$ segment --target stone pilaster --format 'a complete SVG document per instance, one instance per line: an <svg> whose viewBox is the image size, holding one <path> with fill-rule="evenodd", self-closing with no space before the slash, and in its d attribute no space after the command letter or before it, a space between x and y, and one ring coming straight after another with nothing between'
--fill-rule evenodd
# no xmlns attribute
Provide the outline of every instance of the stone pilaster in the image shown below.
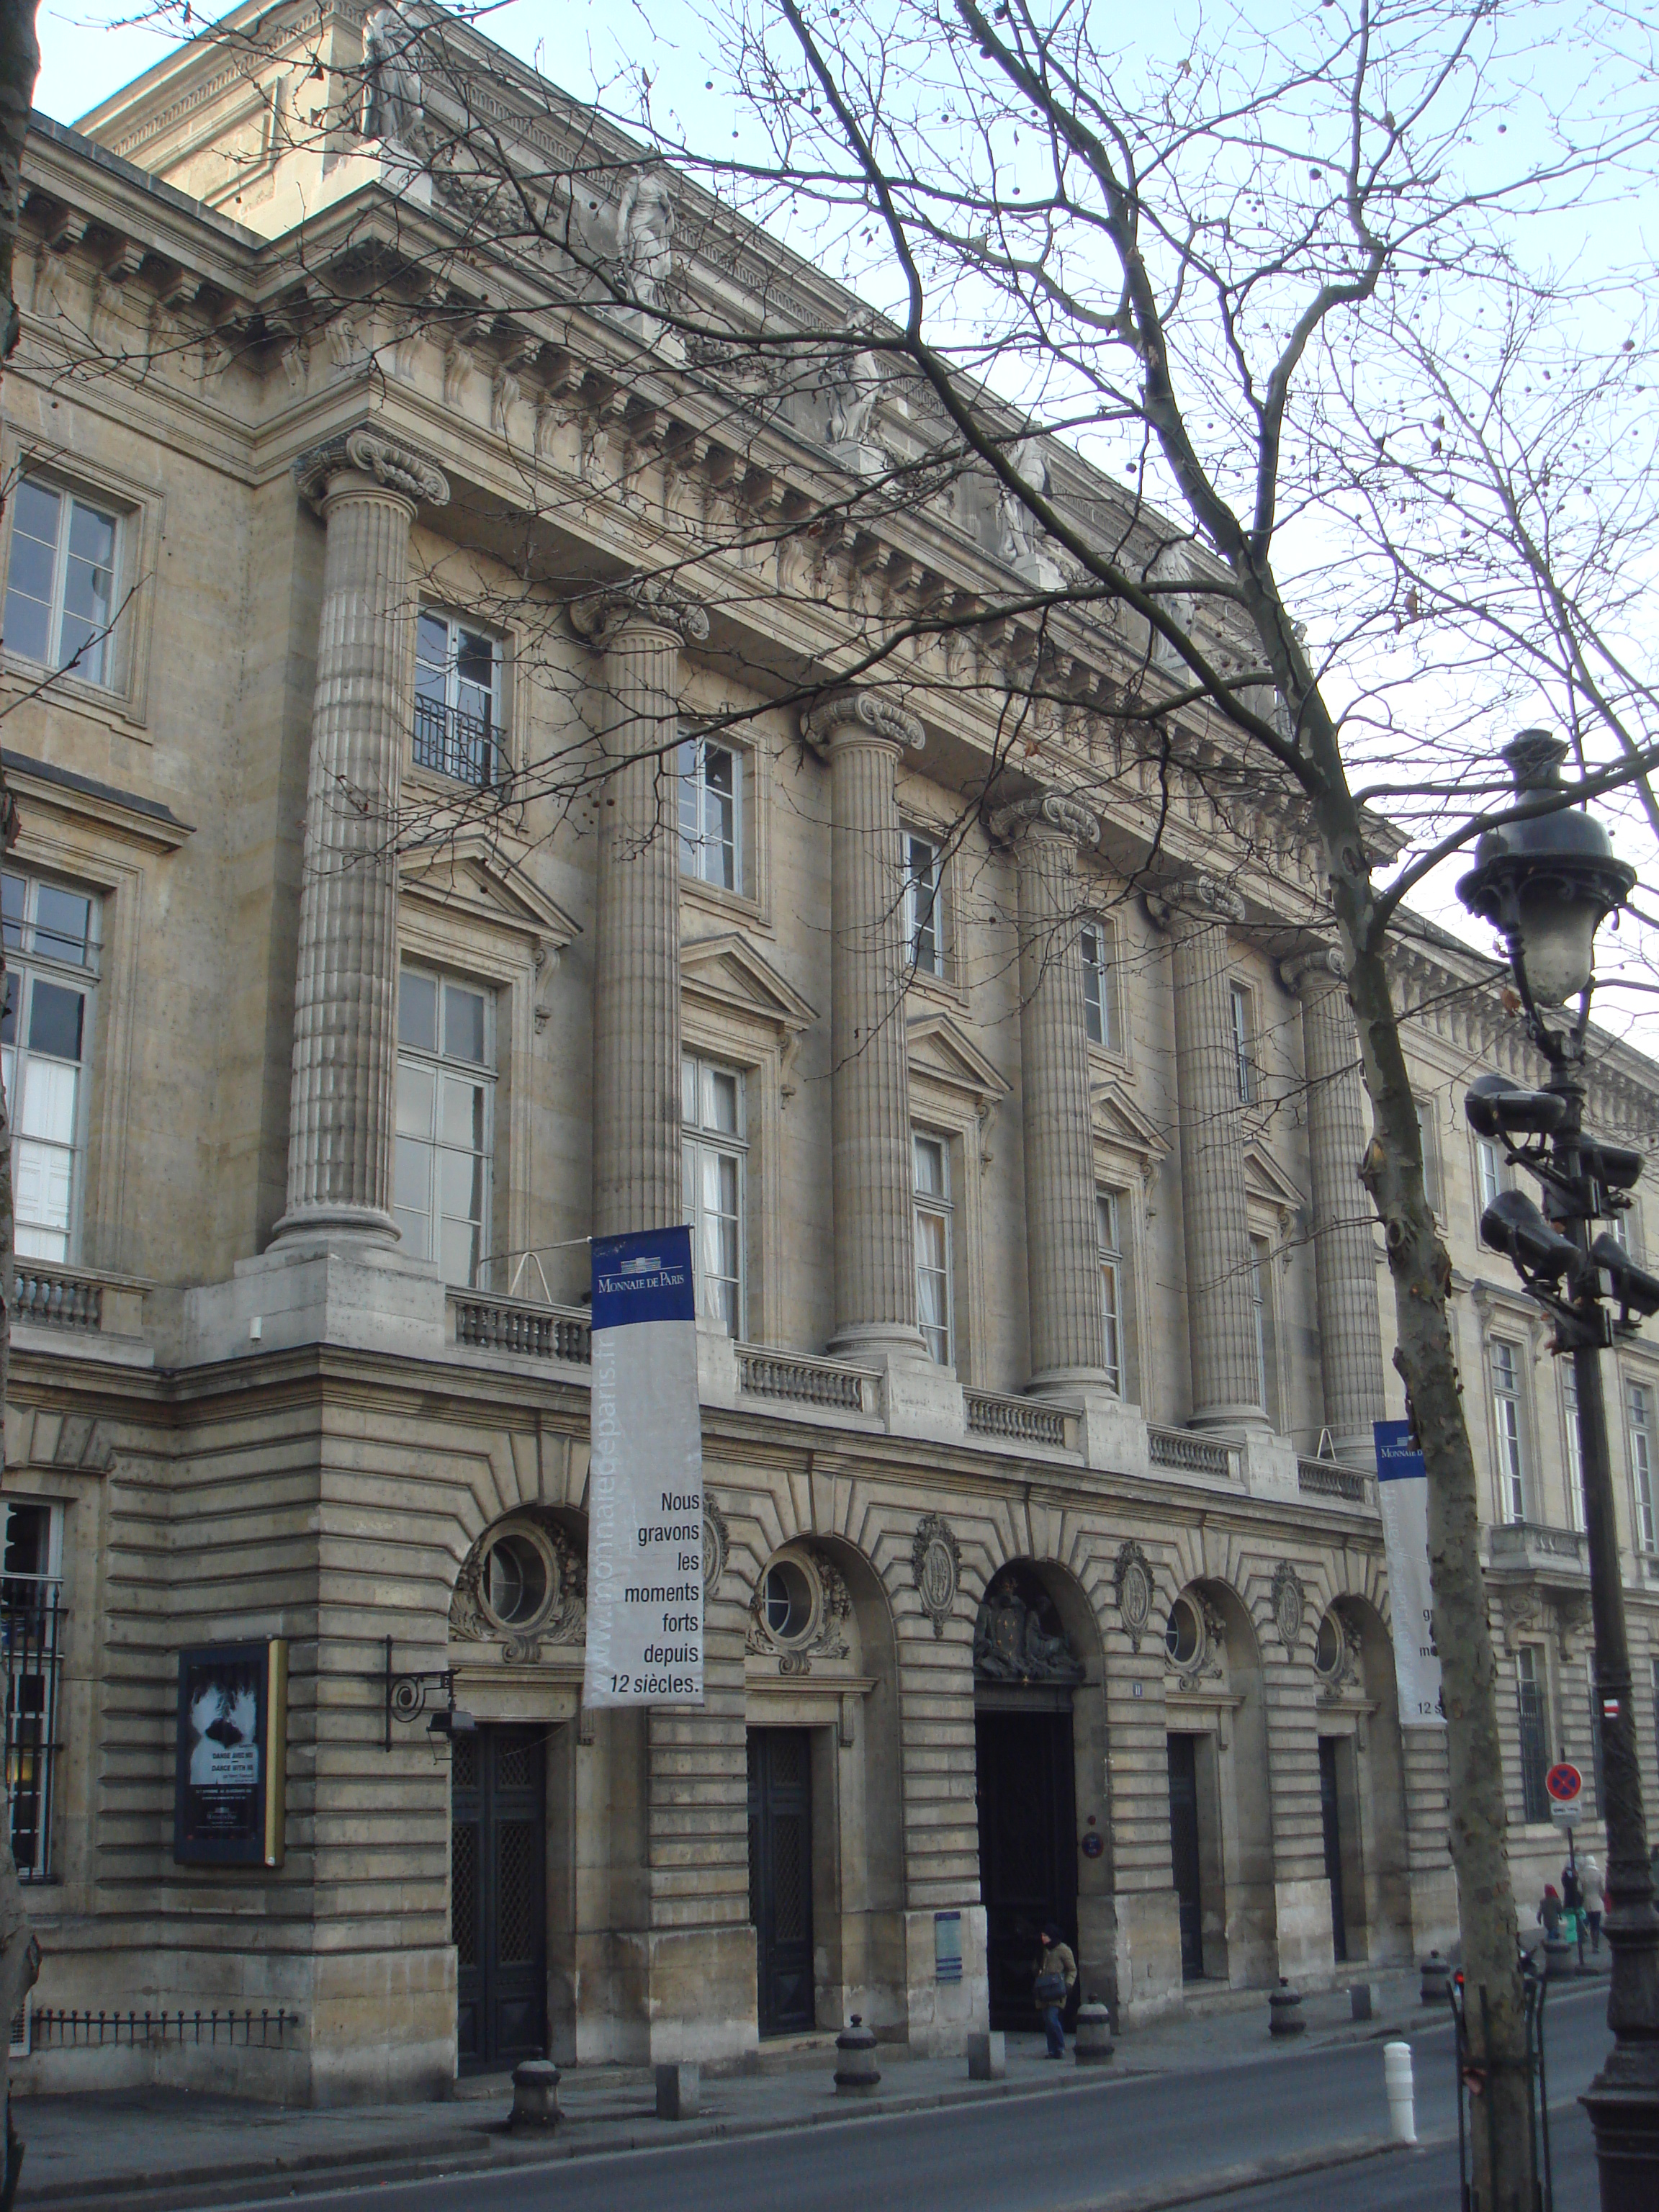
<svg viewBox="0 0 1659 2212"><path fill-rule="evenodd" d="M1152 908L1170 938L1188 1313L1191 1364L1192 1425L1228 1427L1265 1423L1250 1279L1243 1118L1240 1110L1230 1004L1228 927L1245 918L1242 900L1212 879L1202 877L1164 890Z"/></svg>
<svg viewBox="0 0 1659 2212"><path fill-rule="evenodd" d="M1329 947L1285 965L1280 974L1302 1002L1310 1164L1317 1315L1325 1419L1340 1459L1370 1461L1374 1449L1372 1424L1386 1412L1373 1212L1357 1172L1367 1143L1368 1123L1354 1023L1345 987L1346 964L1340 951Z"/></svg>
<svg viewBox="0 0 1659 2212"><path fill-rule="evenodd" d="M601 801L596 897L592 1036L593 1233L602 1236L663 1228L684 1218L680 1076L679 870L677 819L679 655L682 643L705 641L710 626L703 609L647 582L612 587L575 604L571 613L576 629L602 653L600 731L607 771Z"/></svg>
<svg viewBox="0 0 1659 2212"><path fill-rule="evenodd" d="M1089 1068L1079 933L1079 848L1098 845L1099 823L1086 808L1064 795L1051 793L1002 811L993 820L994 831L1014 845L1018 877L1022 1089L1031 1389L1107 1383L1097 1244Z"/></svg>
<svg viewBox="0 0 1659 2212"><path fill-rule="evenodd" d="M398 821L414 643L408 536L418 505L446 504L450 488L434 465L374 432L359 428L302 457L295 471L301 492L325 520L326 546L314 690L300 908L286 1208L275 1238L343 1236L388 1245L398 1237L390 1207L398 976Z"/></svg>
<svg viewBox="0 0 1659 2212"><path fill-rule="evenodd" d="M913 1212L913 1170L904 1015L905 967L902 854L895 789L896 765L905 750L922 748L924 732L918 720L878 692L865 690L809 709L803 732L830 763L832 836L832 1132L836 1350L854 1355L924 1356L917 1322Z"/></svg>

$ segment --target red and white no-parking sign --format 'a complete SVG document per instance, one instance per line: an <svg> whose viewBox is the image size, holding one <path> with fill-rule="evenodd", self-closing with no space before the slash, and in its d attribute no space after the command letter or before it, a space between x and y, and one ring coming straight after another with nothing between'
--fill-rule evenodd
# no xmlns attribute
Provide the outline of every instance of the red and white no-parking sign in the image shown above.
<svg viewBox="0 0 1659 2212"><path fill-rule="evenodd" d="M1550 1767L1545 1778L1545 1787L1549 1796L1556 1803L1565 1805L1575 1802L1583 1790L1583 1775L1577 1766L1566 1762L1561 1762Z"/></svg>

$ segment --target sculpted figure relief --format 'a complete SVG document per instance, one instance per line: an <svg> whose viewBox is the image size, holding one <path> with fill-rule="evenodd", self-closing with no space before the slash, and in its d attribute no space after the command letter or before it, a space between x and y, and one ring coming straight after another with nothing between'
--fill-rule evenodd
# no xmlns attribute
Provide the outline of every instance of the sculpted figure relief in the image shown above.
<svg viewBox="0 0 1659 2212"><path fill-rule="evenodd" d="M1007 487L1000 487L998 504L998 558L1012 566L1036 562L1042 556L1042 537L1037 525L1019 500ZM1026 438L1009 447L1008 461L1035 492L1046 496L1050 489L1049 472L1040 439Z"/></svg>
<svg viewBox="0 0 1659 2212"><path fill-rule="evenodd" d="M368 14L363 36L363 68L365 82L363 136L412 151L419 151L423 140L423 89L416 57L416 30L404 14L398 0L380 0Z"/></svg>
<svg viewBox="0 0 1659 2212"><path fill-rule="evenodd" d="M1083 1679L1085 1669L1072 1652L1064 1635L1046 1631L1039 1606L1027 1603L1012 1584L1000 1579L988 1589L976 1613L973 1651L975 1671L981 1679L1014 1682L1075 1682Z"/></svg>
<svg viewBox="0 0 1659 2212"><path fill-rule="evenodd" d="M652 166L635 173L626 185L617 214L619 288L638 306L647 310L658 307L673 270L672 240L676 220L667 176L659 167Z"/></svg>
<svg viewBox="0 0 1659 2212"><path fill-rule="evenodd" d="M882 367L877 356L868 350L836 356L826 367L829 441L832 446L868 447L871 441L871 428L882 382Z"/></svg>

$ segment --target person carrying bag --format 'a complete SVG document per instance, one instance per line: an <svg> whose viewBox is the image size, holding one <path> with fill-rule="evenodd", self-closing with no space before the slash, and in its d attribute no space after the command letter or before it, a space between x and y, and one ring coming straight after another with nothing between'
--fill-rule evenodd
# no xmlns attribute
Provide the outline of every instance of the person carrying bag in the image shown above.
<svg viewBox="0 0 1659 2212"><path fill-rule="evenodd" d="M1075 1955L1063 1940L1060 1928L1053 1922L1045 1924L1041 1932L1042 1951L1038 1960L1033 1995L1042 2020L1048 2045L1047 2058L1062 2060L1066 2053L1061 2014L1078 1975Z"/></svg>

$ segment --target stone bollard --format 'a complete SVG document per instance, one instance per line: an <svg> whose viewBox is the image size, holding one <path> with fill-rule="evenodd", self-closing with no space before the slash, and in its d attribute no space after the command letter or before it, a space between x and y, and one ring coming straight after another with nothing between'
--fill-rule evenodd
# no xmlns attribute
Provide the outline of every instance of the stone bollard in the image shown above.
<svg viewBox="0 0 1659 2212"><path fill-rule="evenodd" d="M853 2014L850 2027L836 2038L838 2061L834 2078L836 2093L856 2094L874 2093L882 2078L875 2062L876 2039L872 2033L861 2026L861 2015Z"/></svg>
<svg viewBox="0 0 1659 2212"><path fill-rule="evenodd" d="M656 2118L672 2122L696 2118L700 2104L700 2066L695 2063L659 2063L654 2069Z"/></svg>
<svg viewBox="0 0 1659 2212"><path fill-rule="evenodd" d="M1572 1948L1565 1938L1547 1936L1543 1945L1546 1981L1554 1981L1567 1978L1572 1970L1573 1954Z"/></svg>
<svg viewBox="0 0 1659 2212"><path fill-rule="evenodd" d="M1421 1964L1420 1973L1419 2002L1424 2004L1444 2004L1448 2000L1451 1971L1449 1965L1435 1948Z"/></svg>
<svg viewBox="0 0 1659 2212"><path fill-rule="evenodd" d="M1414 2123L1414 2099L1411 2045L1404 2041L1391 2041L1384 2045L1385 2089L1389 2107L1393 2141L1402 2145L1415 2146L1418 2141Z"/></svg>
<svg viewBox="0 0 1659 2212"><path fill-rule="evenodd" d="M1113 2057L1115 2048L1109 2007L1097 2000L1081 2003L1077 2014L1074 2050L1075 2063L1081 2065L1108 2061Z"/></svg>
<svg viewBox="0 0 1659 2212"><path fill-rule="evenodd" d="M1281 1978L1279 1988L1270 1994L1270 2034L1275 2038L1299 2035L1305 2031L1305 2022L1302 2015L1302 1997L1286 1979Z"/></svg>
<svg viewBox="0 0 1659 2212"><path fill-rule="evenodd" d="M513 2070L514 2100L509 2124L512 2128L550 2128L556 2125L561 2117L557 2093L562 2074L556 2064L546 2058L523 2061Z"/></svg>
<svg viewBox="0 0 1659 2212"><path fill-rule="evenodd" d="M1002 2031L969 2033L967 2044L968 2073L970 2081L1001 2081L1006 2078L1006 2037Z"/></svg>

